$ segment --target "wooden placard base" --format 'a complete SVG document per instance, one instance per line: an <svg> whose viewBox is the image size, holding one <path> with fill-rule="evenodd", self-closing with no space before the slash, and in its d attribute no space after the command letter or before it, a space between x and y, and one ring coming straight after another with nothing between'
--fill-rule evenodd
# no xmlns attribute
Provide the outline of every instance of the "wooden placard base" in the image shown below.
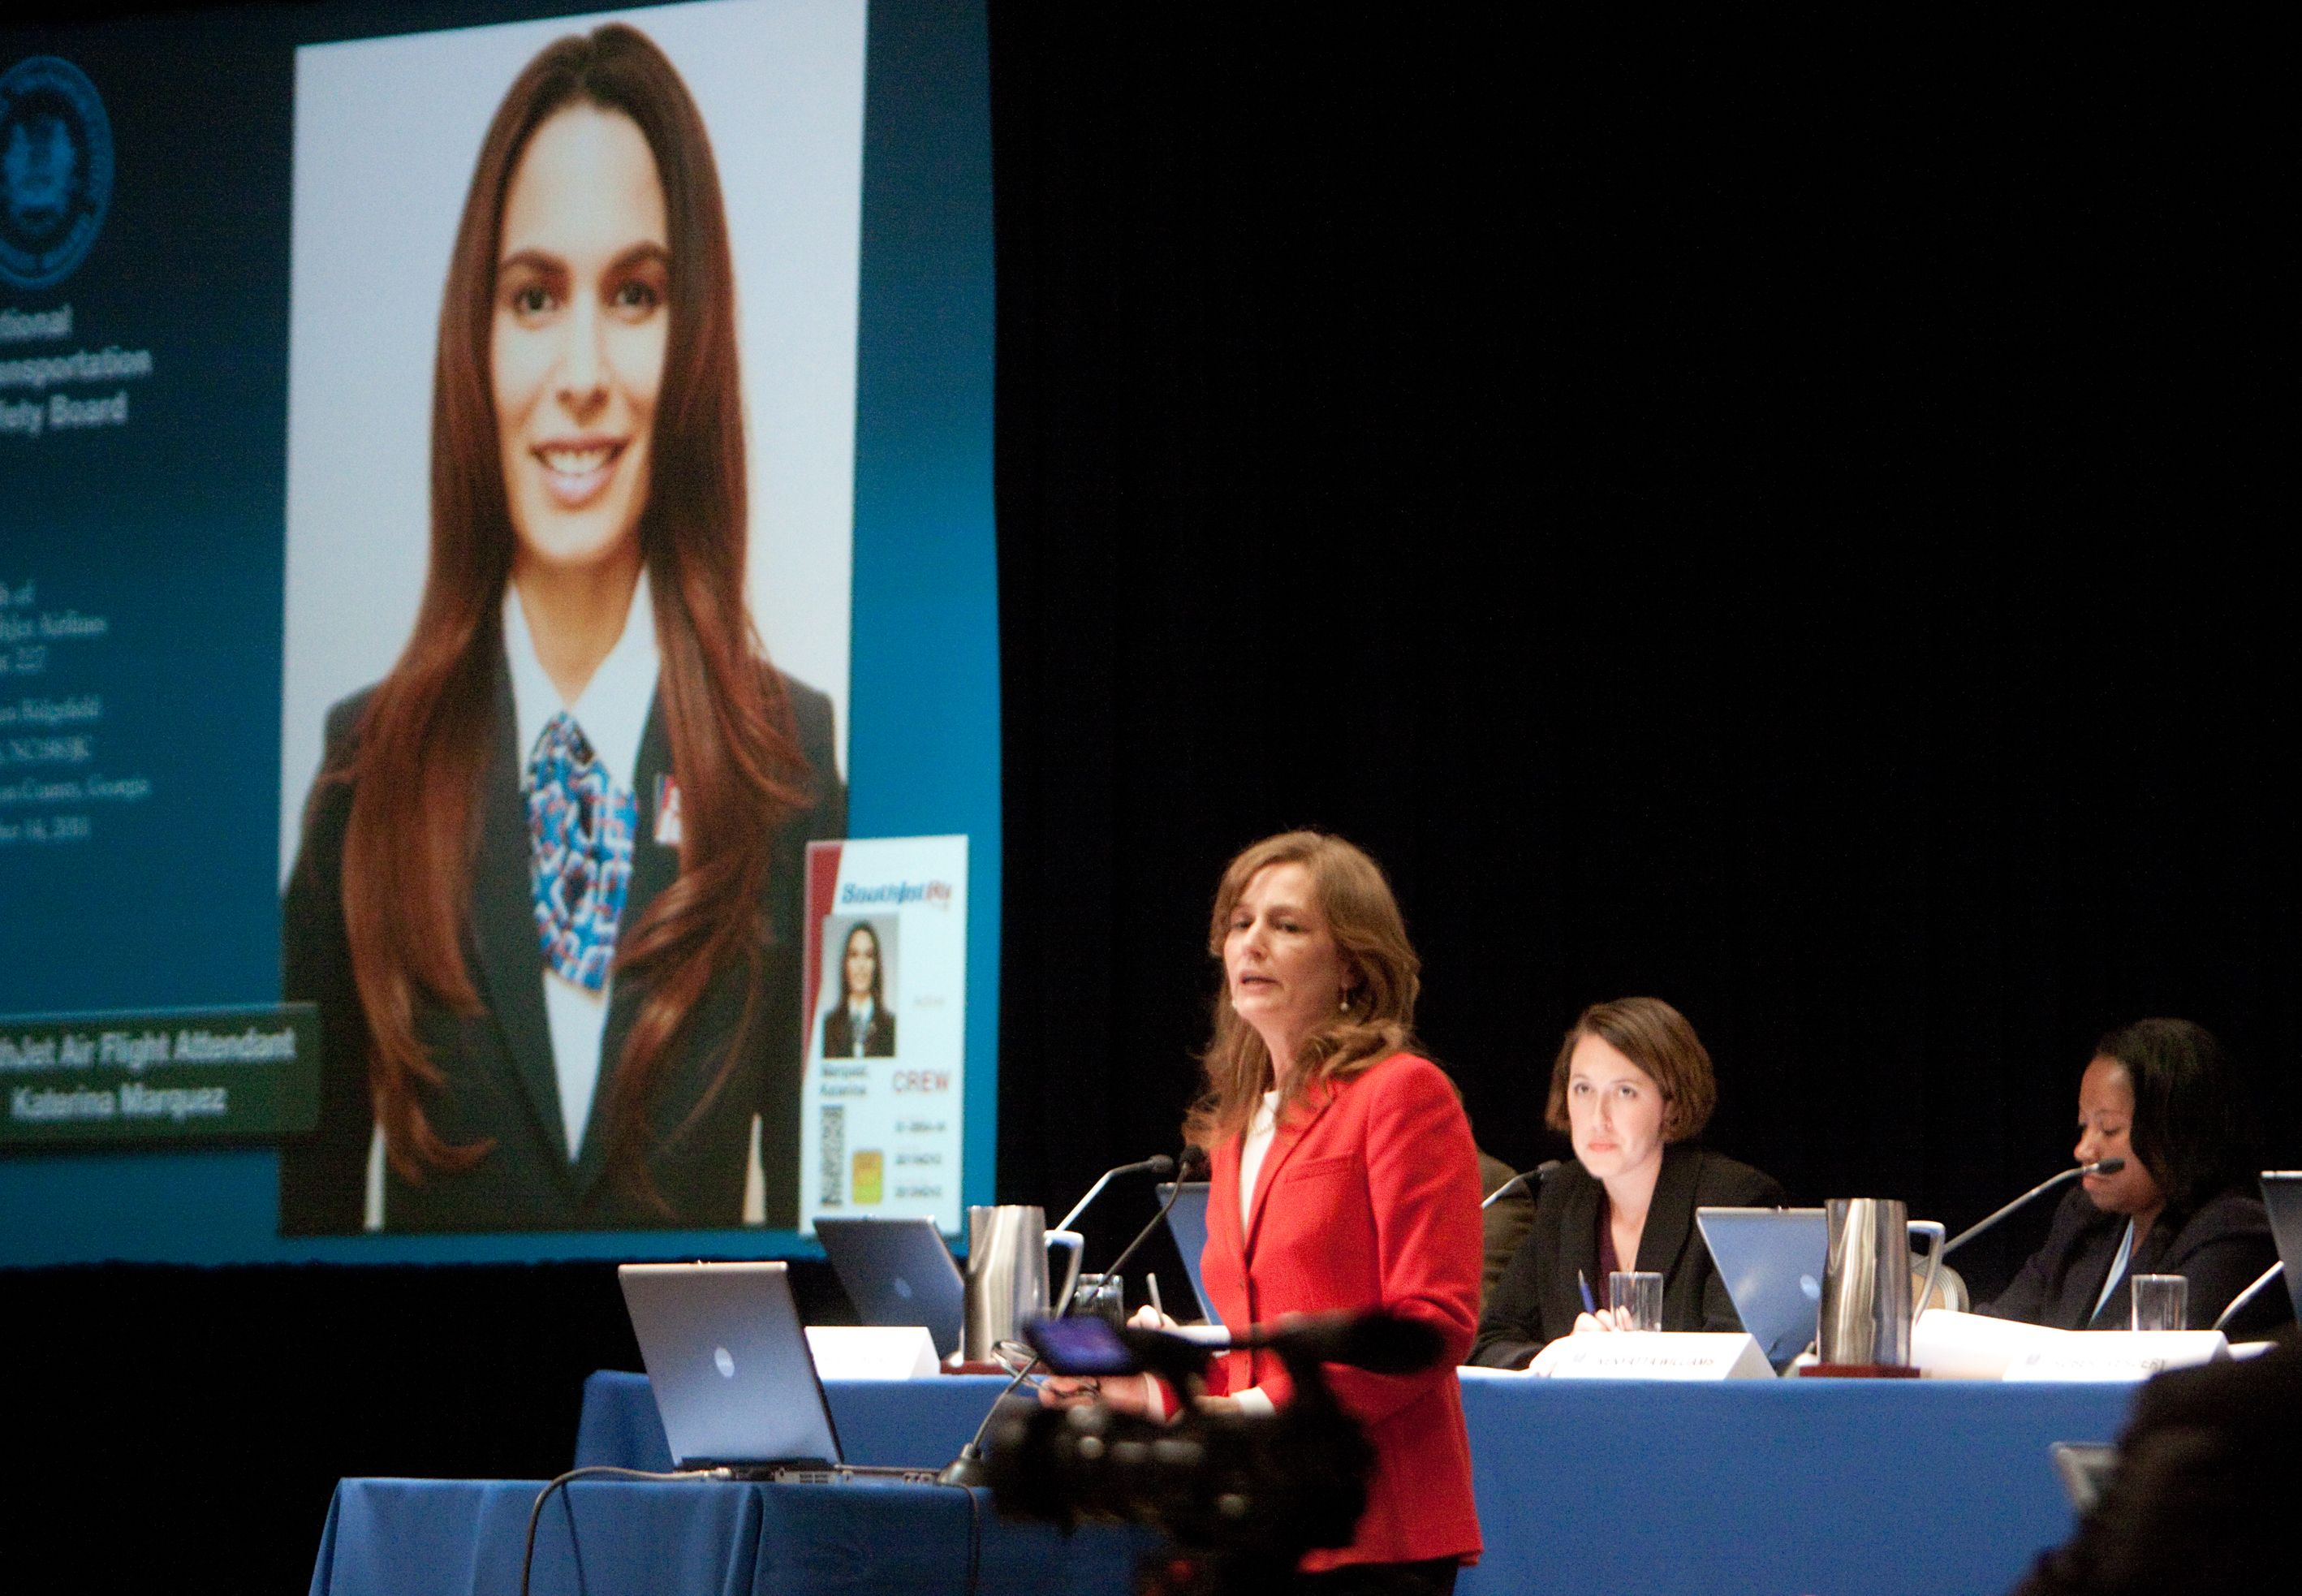
<svg viewBox="0 0 2302 1596"><path fill-rule="evenodd" d="M1853 1378L1915 1379L1920 1377L1920 1370L1913 1366L1871 1364L1846 1365L1819 1364L1803 1367L1800 1372L1802 1378Z"/></svg>

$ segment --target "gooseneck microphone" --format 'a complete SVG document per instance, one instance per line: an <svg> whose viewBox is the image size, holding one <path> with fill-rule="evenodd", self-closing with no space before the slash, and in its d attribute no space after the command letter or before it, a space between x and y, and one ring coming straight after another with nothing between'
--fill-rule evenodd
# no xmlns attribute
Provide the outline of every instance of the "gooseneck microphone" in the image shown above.
<svg viewBox="0 0 2302 1596"><path fill-rule="evenodd" d="M1102 1273L1107 1279L1118 1273L1122 1267L1158 1229L1180 1196L1185 1182L1199 1178L1205 1170L1206 1159L1204 1150L1195 1146L1186 1146L1180 1159L1180 1172L1166 1198L1152 1219L1128 1244ZM1174 1169L1175 1162L1163 1157L1155 1161Z"/></svg>
<svg viewBox="0 0 2302 1596"><path fill-rule="evenodd" d="M2219 1331L2283 1272L2283 1260L2273 1264L2231 1300L2210 1327Z"/></svg>
<svg viewBox="0 0 2302 1596"><path fill-rule="evenodd" d="M984 1434L1000 1406L1029 1378L1040 1361L1036 1353L1013 1376L986 1413L977 1430L952 1463L937 1474L937 1483L969 1488L987 1486L989 1482L981 1448Z"/></svg>
<svg viewBox="0 0 2302 1596"><path fill-rule="evenodd" d="M1940 1250L1945 1256L1992 1227L2037 1197L2071 1180L2088 1175L2105 1175L2117 1173L2126 1166L2126 1160L2119 1157L2112 1157L2065 1169L2019 1196L1949 1240Z"/></svg>
<svg viewBox="0 0 2302 1596"><path fill-rule="evenodd" d="M1480 1205L1483 1212L1488 1209L1516 1189L1538 1187L1554 1172L1561 1166L1562 1160L1555 1158L1545 1161L1532 1170L1516 1173L1483 1198Z"/></svg>
<svg viewBox="0 0 2302 1596"><path fill-rule="evenodd" d="M1164 1154L1147 1159L1115 1167L1105 1172L1054 1229L1068 1231L1112 1180L1121 1176L1145 1172L1162 1178L1172 1173L1176 1166L1174 1160Z"/></svg>

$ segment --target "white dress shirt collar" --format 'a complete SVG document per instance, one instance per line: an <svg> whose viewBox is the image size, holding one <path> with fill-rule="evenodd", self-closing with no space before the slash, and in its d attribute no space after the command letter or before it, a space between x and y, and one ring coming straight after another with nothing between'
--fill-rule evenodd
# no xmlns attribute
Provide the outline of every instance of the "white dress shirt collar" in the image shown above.
<svg viewBox="0 0 2302 1596"><path fill-rule="evenodd" d="M648 575L643 568L636 583L623 632L574 703L565 702L541 664L516 586L508 583L504 599L503 630L514 701L520 766L523 773L547 722L564 709L576 721L617 788L634 792L639 745L656 693L659 662Z"/></svg>

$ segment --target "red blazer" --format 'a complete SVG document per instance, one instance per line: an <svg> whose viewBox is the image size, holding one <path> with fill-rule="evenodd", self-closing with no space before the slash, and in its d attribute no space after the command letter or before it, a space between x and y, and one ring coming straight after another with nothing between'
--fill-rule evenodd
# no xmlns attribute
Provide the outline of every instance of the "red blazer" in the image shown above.
<svg viewBox="0 0 2302 1596"><path fill-rule="evenodd" d="M1310 1573L1352 1563L1417 1561L1451 1556L1474 1561L1481 1550L1467 1439L1456 1373L1476 1332L1483 1257L1479 1180L1472 1134L1452 1085L1434 1063L1399 1053L1339 1085L1311 1093L1278 1129L1260 1171L1250 1222L1242 1232L1239 1205L1240 1138L1231 1138L1214 1151L1203 1275L1216 1312L1231 1327L1268 1323L1285 1314L1381 1308L1429 1323L1441 1333L1445 1352L1436 1367L1414 1376L1387 1376L1329 1365L1326 1373L1340 1402L1365 1427L1377 1456L1365 1513L1351 1547L1309 1553L1301 1567ZM1268 1352L1226 1353L1211 1373L1210 1389L1222 1393L1257 1386L1283 1406L1292 1386L1277 1356Z"/></svg>

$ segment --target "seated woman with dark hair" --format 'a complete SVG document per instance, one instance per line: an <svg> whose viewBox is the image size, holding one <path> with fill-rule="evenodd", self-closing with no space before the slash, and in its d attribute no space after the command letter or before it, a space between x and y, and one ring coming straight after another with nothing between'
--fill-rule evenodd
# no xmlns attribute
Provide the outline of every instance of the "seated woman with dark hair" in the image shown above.
<svg viewBox="0 0 2302 1596"><path fill-rule="evenodd" d="M2214 1036L2197 1024L2173 1019L2145 1019L2102 1037L2080 1079L2076 1161L2124 1160L2115 1173L2087 1175L2059 1207L2045 1243L2001 1296L1979 1312L2063 1329L2124 1329L2130 1322L2130 1281L2136 1273L2179 1273L2189 1278L2187 1321L2190 1328L2210 1328L2227 1306L2279 1257L2256 1185L2241 1093ZM2287 1293L2273 1289L2259 1294L2227 1328L2235 1332L2264 1328L2291 1315Z"/></svg>
<svg viewBox="0 0 2302 1596"><path fill-rule="evenodd" d="M1659 998L1635 997L1591 1006L1567 1034L1554 1067L1545 1121L1571 1136L1576 1161L1558 1170L1543 1185L1530 1232L1502 1276L1482 1322L1470 1362L1493 1367L1523 1368L1546 1343L1572 1331L1615 1328L1607 1314L1585 1312L1584 1284L1603 1302L1610 1272L1638 1270L1664 1273L1663 1326L1673 1331L1738 1331L1743 1327L1694 1222L1698 1205L1779 1205L1785 1200L1780 1184L1758 1170L1689 1144L1708 1121L1718 1098L1710 1059L1686 1018Z"/></svg>

